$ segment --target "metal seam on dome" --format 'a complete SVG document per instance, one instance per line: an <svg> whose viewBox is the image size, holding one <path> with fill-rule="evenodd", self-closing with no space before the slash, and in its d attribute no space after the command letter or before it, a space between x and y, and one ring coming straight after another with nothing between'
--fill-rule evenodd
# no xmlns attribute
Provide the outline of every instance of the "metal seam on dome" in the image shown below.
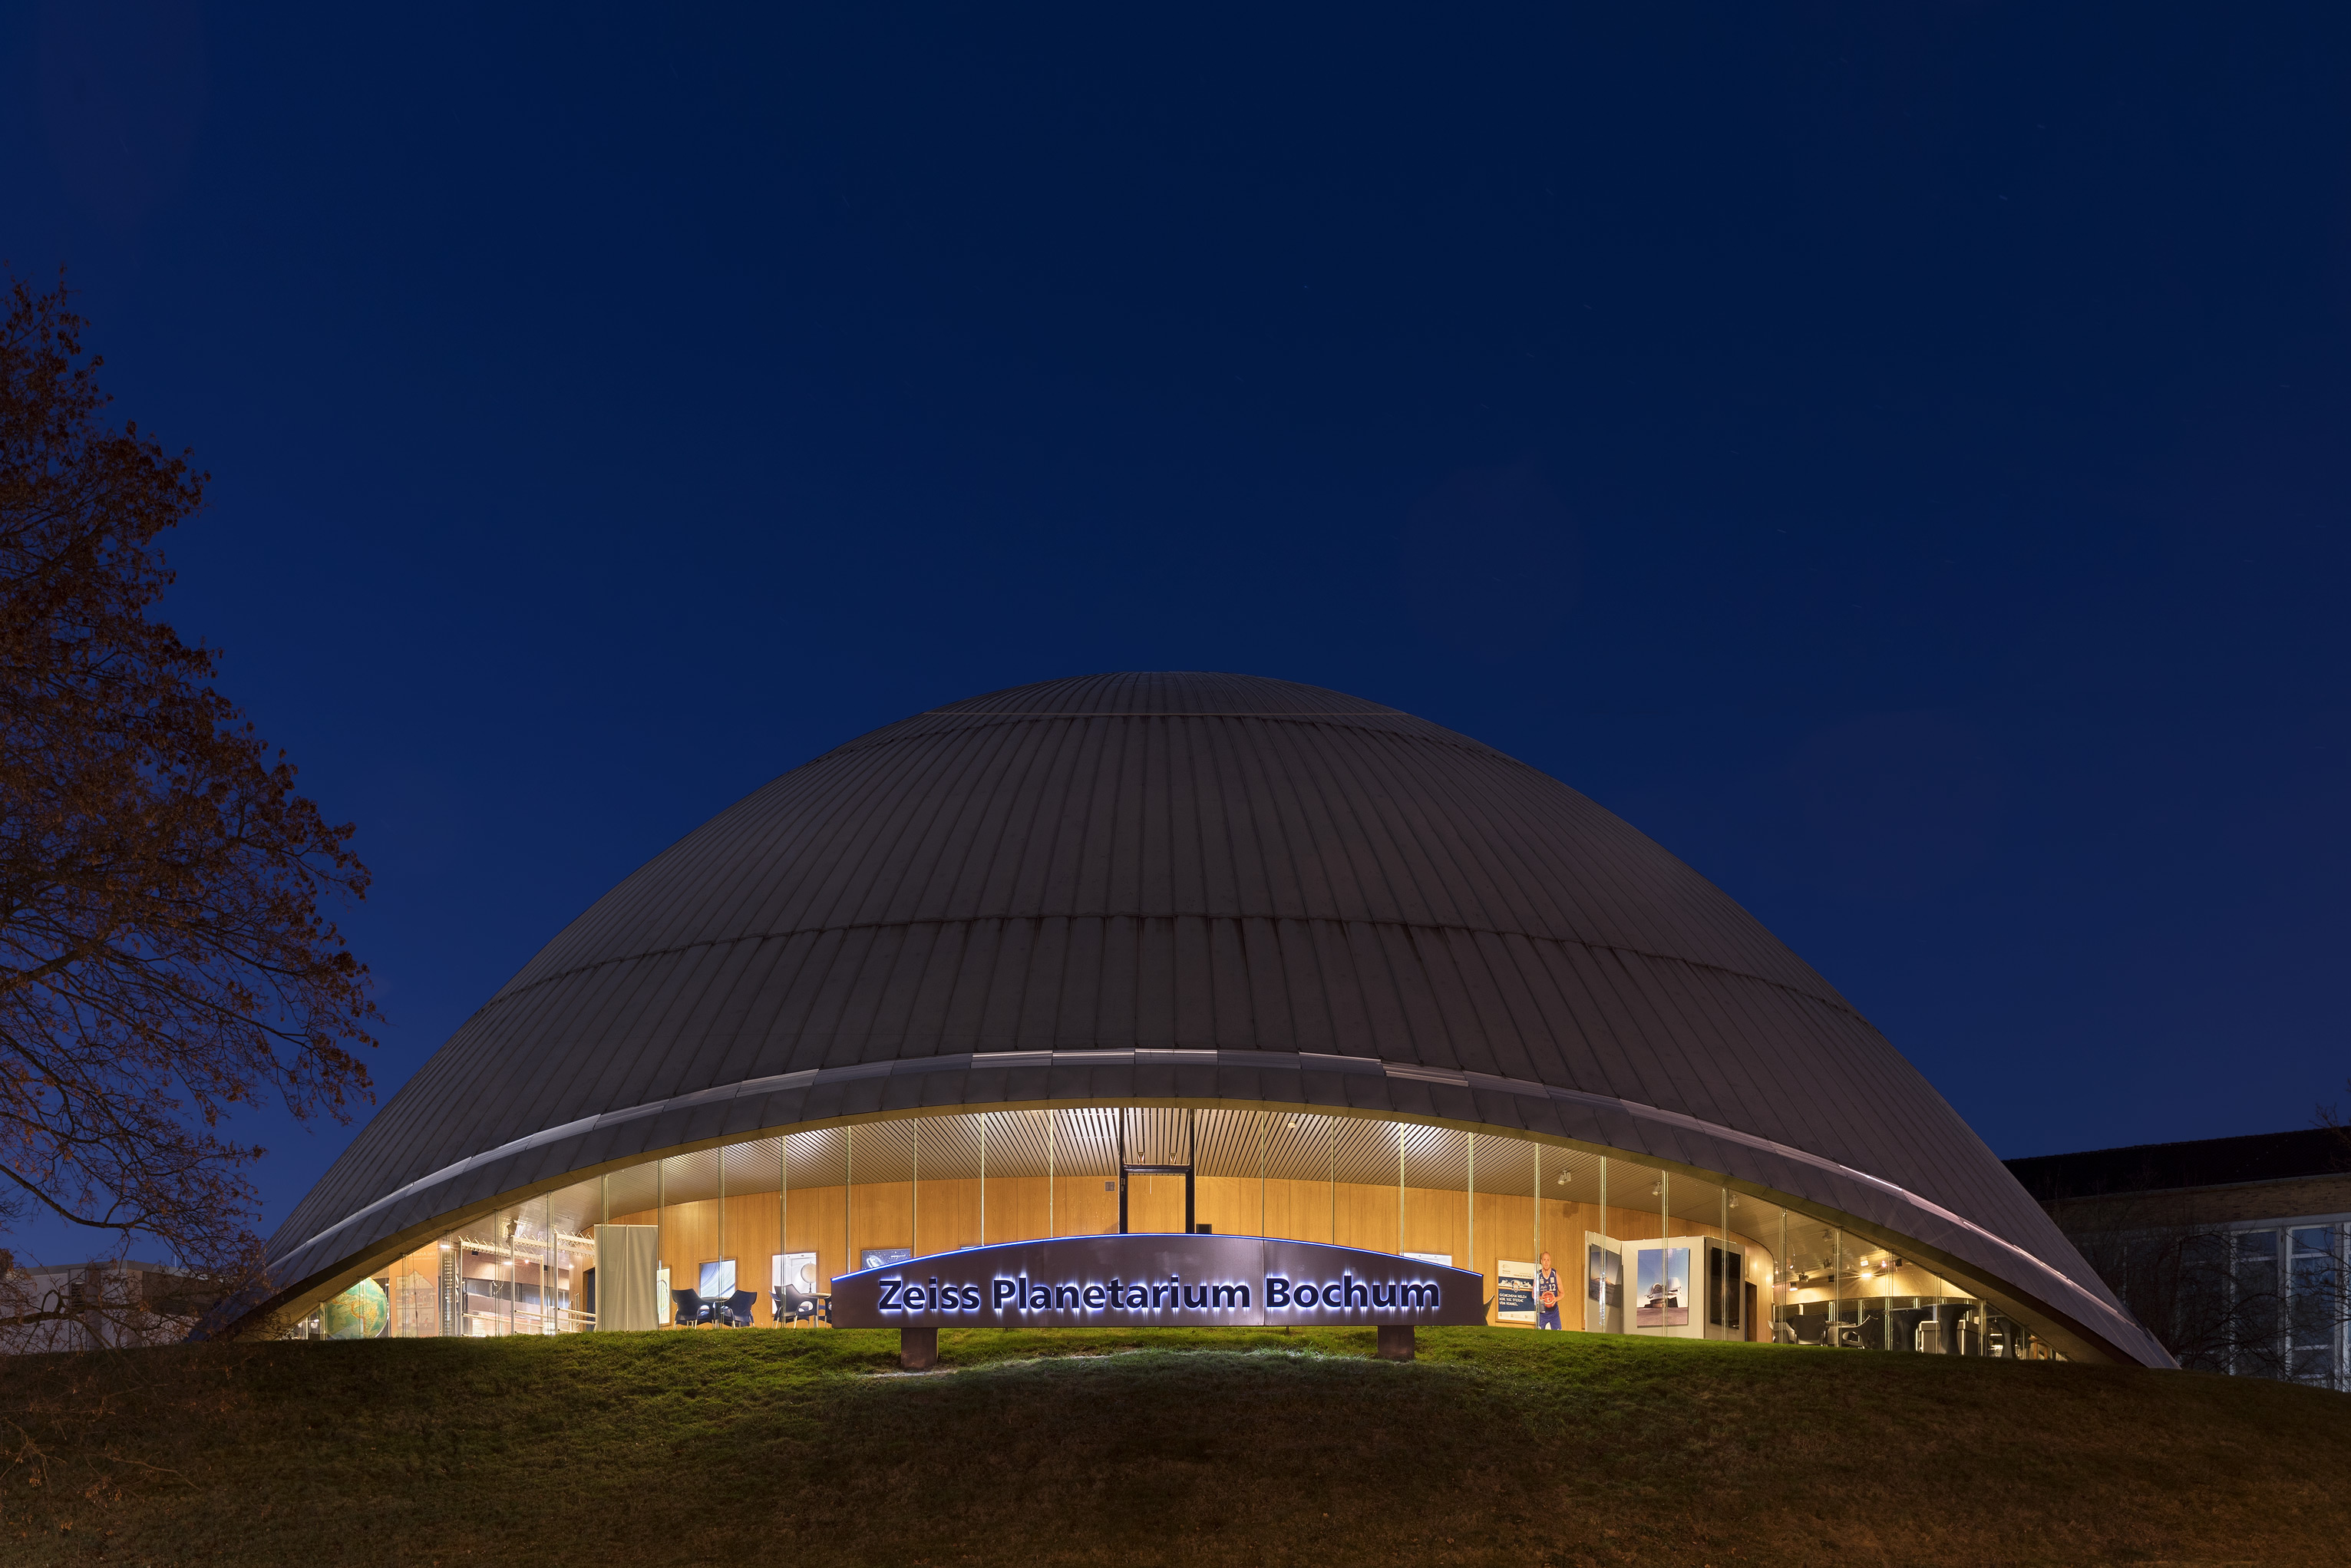
<svg viewBox="0 0 2351 1568"><path fill-rule="evenodd" d="M1269 1061L1160 1063L1137 1061L1142 1055L1222 1058L1219 1050L1134 1049L964 1053L953 1058L917 1058L807 1070L712 1087L569 1123L488 1149L418 1179L329 1227L286 1254L300 1253L402 1198L491 1162L586 1133L675 1110L831 1082L981 1068L1115 1065L1273 1066ZM2138 1326L2056 1267L1984 1227L1890 1181L1830 1158L1700 1118L1625 1099L1495 1075L1366 1058L1299 1052L1298 1071L1314 1070L1308 1058L1347 1064L1339 1071L1381 1073L1391 1079L1481 1089L1618 1111L1733 1143L1863 1182L2016 1255L2119 1322ZM1017 1061L987 1061L991 1056L1022 1059ZM1234 1052L1260 1058L1269 1052Z"/></svg>
<svg viewBox="0 0 2351 1568"><path fill-rule="evenodd" d="M1848 1003L1741 969L1617 944L1606 944L1500 927L1362 917L1261 914L1209 914L1195 911L1158 912L1115 911L1080 913L1059 912L841 923L722 936L591 961L535 979L514 990L499 992L472 1016L480 1017L504 1003L562 980L618 965L681 955L737 943L782 941L838 932L902 930L921 927L968 927L983 924L1060 920L1135 921L1192 919L1213 922L1258 920L1344 928L1356 925L1378 929L1493 936L1577 947L1592 953L1622 954L1758 983L1772 989L1815 1001L1873 1029L1868 1019Z"/></svg>

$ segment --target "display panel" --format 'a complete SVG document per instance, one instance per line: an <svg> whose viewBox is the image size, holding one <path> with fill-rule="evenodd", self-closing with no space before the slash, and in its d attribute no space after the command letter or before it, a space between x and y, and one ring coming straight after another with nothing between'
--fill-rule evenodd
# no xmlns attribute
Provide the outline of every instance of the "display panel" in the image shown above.
<svg viewBox="0 0 2351 1568"><path fill-rule="evenodd" d="M1536 1266L1533 1262L1498 1259L1496 1275L1495 1320L1502 1323L1532 1325L1536 1321L1535 1284Z"/></svg>
<svg viewBox="0 0 2351 1568"><path fill-rule="evenodd" d="M1585 1327L1593 1332L1623 1332L1623 1263L1621 1251L1612 1239L1586 1232Z"/></svg>

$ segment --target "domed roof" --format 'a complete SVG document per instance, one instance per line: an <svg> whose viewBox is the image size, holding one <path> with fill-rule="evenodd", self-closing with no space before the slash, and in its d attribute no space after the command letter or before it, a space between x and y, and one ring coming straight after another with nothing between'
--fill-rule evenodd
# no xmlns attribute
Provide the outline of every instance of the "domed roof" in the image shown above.
<svg viewBox="0 0 2351 1568"><path fill-rule="evenodd" d="M1395 709L1317 687L1228 674L1152 673L1078 677L1007 690L923 713L852 741L770 782L659 854L577 918L488 1001L362 1131L270 1243L274 1277L289 1288L325 1280L454 1211L619 1160L764 1129L913 1109L1138 1100L1315 1105L1558 1135L1782 1194L1967 1276L2078 1335L2083 1351L2166 1364L2039 1208L1920 1074L1838 993L1728 896L1630 826L1562 783L1487 746Z"/></svg>

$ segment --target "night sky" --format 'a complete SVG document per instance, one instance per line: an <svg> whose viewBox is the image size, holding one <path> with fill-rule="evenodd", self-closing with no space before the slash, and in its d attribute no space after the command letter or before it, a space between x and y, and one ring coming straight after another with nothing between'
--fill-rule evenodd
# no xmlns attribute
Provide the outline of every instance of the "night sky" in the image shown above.
<svg viewBox="0 0 2351 1568"><path fill-rule="evenodd" d="M1599 800L1727 889L1875 1020L2003 1156L2298 1127L2344 1089L2351 783L2346 440L2351 408L2351 13L2339 6L1907 5L1163 9L758 5L655 22L649 7L213 7L73 2L0 10L0 257L38 282L67 266L118 408L214 473L210 510L172 540L173 624L226 651L223 682L357 837L376 886L345 921L388 1015L372 1069L386 1097L569 917L646 858L752 788L857 734L950 699L1063 674L1124 669L1236 670L1324 685L1410 710L1496 745ZM350 1136L255 1116L268 1229Z"/></svg>

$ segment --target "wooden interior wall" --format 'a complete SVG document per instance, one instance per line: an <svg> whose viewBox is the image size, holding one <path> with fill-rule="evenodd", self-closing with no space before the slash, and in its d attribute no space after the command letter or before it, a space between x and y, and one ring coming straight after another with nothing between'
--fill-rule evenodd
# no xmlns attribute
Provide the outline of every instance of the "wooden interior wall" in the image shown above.
<svg viewBox="0 0 2351 1568"><path fill-rule="evenodd" d="M1197 1178L1195 1200L1196 1223L1210 1225L1215 1234L1260 1235L1259 1184L1255 1176L1207 1176Z"/></svg>
<svg viewBox="0 0 2351 1568"><path fill-rule="evenodd" d="M913 1186L912 1182L857 1183L851 1187L849 1249L846 1269L852 1271L859 1267L862 1249L911 1248L914 1244Z"/></svg>
<svg viewBox="0 0 2351 1568"><path fill-rule="evenodd" d="M1115 1174L1107 1176L1095 1173L1077 1176L1064 1176L1054 1177L1054 1219L1059 1236L1114 1233L1118 1224L1118 1202Z"/></svg>
<svg viewBox="0 0 2351 1568"><path fill-rule="evenodd" d="M1045 1236L1057 1216L1052 1215L1048 1201L1048 1183L1044 1177L996 1178L986 1182L984 1223L985 1239L988 1245Z"/></svg>
<svg viewBox="0 0 2351 1568"><path fill-rule="evenodd" d="M981 1182L974 1178L939 1181L923 1180L916 1185L914 1248L919 1255L980 1245Z"/></svg>
<svg viewBox="0 0 2351 1568"><path fill-rule="evenodd" d="M844 1208L840 1186L792 1189L781 1198L781 1208L785 1217L786 1244L778 1249L789 1252L814 1252L817 1256L816 1278L821 1282L848 1270L845 1253Z"/></svg>

